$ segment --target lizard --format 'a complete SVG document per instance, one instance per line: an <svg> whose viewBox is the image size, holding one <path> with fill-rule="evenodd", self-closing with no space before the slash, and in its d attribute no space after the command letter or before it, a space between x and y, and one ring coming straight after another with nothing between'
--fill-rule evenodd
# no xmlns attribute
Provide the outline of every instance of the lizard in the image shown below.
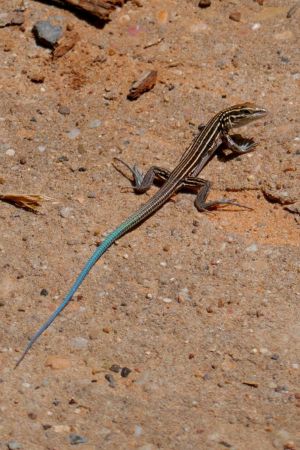
<svg viewBox="0 0 300 450"><path fill-rule="evenodd" d="M134 189L137 193L145 193L156 180L163 183L159 190L144 204L110 233L106 237L94 252L83 268L69 291L61 303L48 319L36 332L29 341L23 352L17 361L15 367L20 364L33 345L68 304L92 268L100 258L114 242L141 224L159 209L175 194L182 189L187 189L196 193L195 206L200 211L216 208L221 205L228 205L243 206L231 199L224 199L206 202L211 185L209 181L199 178L198 175L215 154L221 143L225 143L228 148L237 154L244 154L253 150L256 145L253 139L237 139L228 133L232 128L236 128L263 117L267 114L267 110L248 102L226 108L218 113L204 126L199 128L199 132L184 152L177 166L171 171L164 168L153 166L143 175L136 165L132 167L121 160L133 175Z"/></svg>

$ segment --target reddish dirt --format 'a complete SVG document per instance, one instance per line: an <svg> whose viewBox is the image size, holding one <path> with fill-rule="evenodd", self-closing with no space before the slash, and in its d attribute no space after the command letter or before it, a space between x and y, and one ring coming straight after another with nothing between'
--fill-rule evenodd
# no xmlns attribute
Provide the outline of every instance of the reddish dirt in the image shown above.
<svg viewBox="0 0 300 450"><path fill-rule="evenodd" d="M110 449L167 450L172 449L299 450L300 372L299 279L299 215L290 213L283 203L299 206L299 169L300 141L299 110L299 31L300 7L289 19L286 15L295 2L288 0L252 1L212 1L208 8L200 8L197 1L151 0L130 1L111 15L111 21L101 28L70 11L42 2L25 0L24 25L0 27L0 189L0 193L39 194L47 198L36 215L1 201L0 284L1 341L0 352L0 449L69 449L75 443L86 450ZM193 206L194 195L180 193L138 229L124 237L98 262L70 304L36 344L16 371L14 365L29 338L62 300L77 274L102 238L155 192L155 187L142 197L122 190L130 184L111 166L115 155L146 170L153 164L172 169L199 127L223 107L249 100L269 109L267 118L238 131L244 136L253 137L258 145L253 153L225 162L216 157L200 175L214 183L209 198L235 198L253 210L235 208L200 214ZM70 50L55 59L50 50L37 45L31 30L37 20L48 20L62 26ZM159 72L155 87L135 101L126 99L131 85L149 69ZM0 19L22 2L1 0ZM113 364L132 369L127 378L109 369Z"/></svg>

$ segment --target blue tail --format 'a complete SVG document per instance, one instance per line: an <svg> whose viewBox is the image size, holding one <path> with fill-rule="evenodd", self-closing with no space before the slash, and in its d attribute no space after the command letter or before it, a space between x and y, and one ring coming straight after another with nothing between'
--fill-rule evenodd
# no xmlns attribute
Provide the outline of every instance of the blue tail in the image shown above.
<svg viewBox="0 0 300 450"><path fill-rule="evenodd" d="M38 330L30 340L27 346L21 356L16 363L15 368L20 364L26 355L33 345L37 340L52 323L67 305L90 271L95 264L99 259L113 243L127 231L131 224L131 223L127 220L105 238L105 239L92 255L86 264L73 285L61 304L59 306L42 326Z"/></svg>

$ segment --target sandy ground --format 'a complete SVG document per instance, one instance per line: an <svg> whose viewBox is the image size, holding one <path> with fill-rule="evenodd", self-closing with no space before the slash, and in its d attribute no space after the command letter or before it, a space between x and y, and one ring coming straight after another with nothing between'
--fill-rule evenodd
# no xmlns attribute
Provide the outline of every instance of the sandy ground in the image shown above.
<svg viewBox="0 0 300 450"><path fill-rule="evenodd" d="M0 449L66 449L74 445L85 450L110 449L167 450L171 449L300 450L299 423L300 402L299 247L299 175L296 170L300 155L299 98L299 73L300 7L289 19L286 14L297 1L273 0L258 3L252 0L232 1L212 0L211 6L202 10L197 1L143 0L137 3L130 1L112 14L110 23L100 28L69 11L37 1L25 1L25 24L0 28L0 123L1 193L39 194L49 198L35 214L1 201L0 284L1 344L0 349ZM90 255L103 237L155 192L156 186L142 197L123 190L131 184L111 166L114 156L138 164L144 171L153 164L172 169L196 133L198 125L207 122L218 110L242 101L251 101L269 109L268 117L242 130L243 136L253 137L258 145L254 153L225 162L215 157L201 175L214 183L209 199L234 198L254 210L233 208L201 215L193 206L194 195L180 193L140 227L120 240L97 264L68 307L42 337L16 371L14 365L29 338L57 306ZM55 60L50 50L37 45L31 29L38 20L48 20L80 35L75 47ZM133 102L126 99L130 86L145 70L158 70L156 87ZM22 2L1 0L0 14L10 12ZM113 364L131 369L122 375L110 369Z"/></svg>

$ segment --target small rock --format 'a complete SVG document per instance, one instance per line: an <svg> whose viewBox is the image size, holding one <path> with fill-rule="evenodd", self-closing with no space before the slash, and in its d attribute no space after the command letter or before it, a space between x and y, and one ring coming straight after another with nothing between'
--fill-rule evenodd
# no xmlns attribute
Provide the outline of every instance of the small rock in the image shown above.
<svg viewBox="0 0 300 450"><path fill-rule="evenodd" d="M58 109L58 112L62 115L69 115L70 113L70 108L66 106L62 105L60 105Z"/></svg>
<svg viewBox="0 0 300 450"><path fill-rule="evenodd" d="M67 133L67 135L70 139L74 139L78 137L80 134L80 129L76 128L75 128L71 130Z"/></svg>
<svg viewBox="0 0 300 450"><path fill-rule="evenodd" d="M69 158L65 155L61 155L63 156L58 157L57 161L60 162L65 162L69 161Z"/></svg>
<svg viewBox="0 0 300 450"><path fill-rule="evenodd" d="M128 375L132 372L132 370L126 367L123 367L121 370L121 376L125 378L129 376Z"/></svg>
<svg viewBox="0 0 300 450"><path fill-rule="evenodd" d="M234 12L230 13L229 18L234 21L239 22L240 22L241 18L241 13L236 11L237 12Z"/></svg>
<svg viewBox="0 0 300 450"><path fill-rule="evenodd" d="M88 127L92 129L94 128L98 128L101 124L102 123L101 120L97 119L92 120L89 124Z"/></svg>
<svg viewBox="0 0 300 450"><path fill-rule="evenodd" d="M116 383L114 378L113 375L109 374L105 374L105 379L109 382L109 386L112 388L115 388L116 387Z"/></svg>
<svg viewBox="0 0 300 450"><path fill-rule="evenodd" d="M63 33L62 27L60 26L56 26L52 25L49 21L37 21L33 27L33 32L35 36L38 43L46 47L53 48L54 46L58 41L61 37Z"/></svg>
<svg viewBox="0 0 300 450"><path fill-rule="evenodd" d="M55 370L65 369L70 367L71 365L71 363L69 359L64 358L57 356L49 356L46 361L45 366L48 367L49 367Z"/></svg>
<svg viewBox="0 0 300 450"><path fill-rule="evenodd" d="M206 8L210 6L211 6L211 0L200 0L198 4L199 7L202 8Z"/></svg>
<svg viewBox="0 0 300 450"><path fill-rule="evenodd" d="M257 244L254 243L252 244L245 249L246 252L252 253L257 252L258 248Z"/></svg>
<svg viewBox="0 0 300 450"><path fill-rule="evenodd" d="M121 369L121 367L117 364L113 364L110 368L110 370L116 373L119 373Z"/></svg>
<svg viewBox="0 0 300 450"><path fill-rule="evenodd" d="M191 296L187 287L183 288L179 291L177 299L179 303L181 303L185 301L191 301Z"/></svg>
<svg viewBox="0 0 300 450"><path fill-rule="evenodd" d="M10 156L14 156L15 154L15 150L13 149L8 149L6 152L5 151L6 155Z"/></svg>
<svg viewBox="0 0 300 450"><path fill-rule="evenodd" d="M22 447L22 446L19 442L15 441L9 441L7 444L8 449L10 450L14 450L21 449Z"/></svg>
<svg viewBox="0 0 300 450"><path fill-rule="evenodd" d="M296 446L294 442L295 441L287 441L284 445L284 450L296 450Z"/></svg>
<svg viewBox="0 0 300 450"><path fill-rule="evenodd" d="M72 209L71 207L62 207L61 209L60 207L59 213L62 218L68 218L70 216Z"/></svg>
<svg viewBox="0 0 300 450"><path fill-rule="evenodd" d="M47 296L48 294L48 293L47 289L43 288L40 292L40 295L43 296Z"/></svg>
<svg viewBox="0 0 300 450"><path fill-rule="evenodd" d="M134 436L136 437L140 437L142 435L143 431L142 427L140 425L136 425L135 427Z"/></svg>
<svg viewBox="0 0 300 450"><path fill-rule="evenodd" d="M261 24L258 22L257 22L255 23L251 26L251 29L254 31L256 31L261 28Z"/></svg>
<svg viewBox="0 0 300 450"><path fill-rule="evenodd" d="M69 440L71 445L75 445L80 444L87 443L87 438L84 437L73 433L72 432L69 436Z"/></svg>
<svg viewBox="0 0 300 450"><path fill-rule="evenodd" d="M277 190L276 186L269 185L265 185L264 187L263 185L262 191L265 197L270 201L274 203L278 203L282 205L286 205L295 203L298 200L297 195L297 191L296 189L293 193L292 189L288 190L283 189L279 188Z"/></svg>
<svg viewBox="0 0 300 450"><path fill-rule="evenodd" d="M30 80L31 81L35 83L43 83L45 79L45 75L42 72L42 71L37 68L33 68L29 70L27 75Z"/></svg>
<svg viewBox="0 0 300 450"><path fill-rule="evenodd" d="M83 349L87 348L88 344L88 340L82 337L76 337L71 340L71 344L74 349Z"/></svg>

